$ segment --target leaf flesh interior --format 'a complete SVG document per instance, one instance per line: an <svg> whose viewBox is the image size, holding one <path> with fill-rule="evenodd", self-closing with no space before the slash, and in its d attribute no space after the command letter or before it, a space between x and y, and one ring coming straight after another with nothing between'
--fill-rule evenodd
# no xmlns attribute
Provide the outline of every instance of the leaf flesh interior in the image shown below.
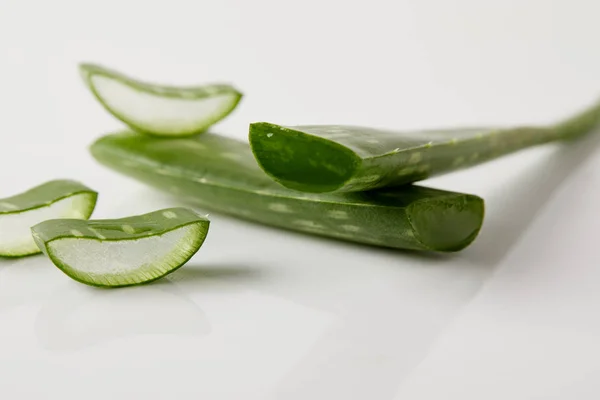
<svg viewBox="0 0 600 400"><path fill-rule="evenodd" d="M40 252L32 237L30 229L32 226L49 219L59 218L86 219L90 217L95 207L97 197L97 193L86 187L74 181L62 181L58 180L48 182L16 196L0 200L0 256L7 257L16 257L36 254Z"/></svg>
<svg viewBox="0 0 600 400"><path fill-rule="evenodd" d="M64 269L79 280L95 284L108 286L134 284L150 281L163 276L178 267L196 251L196 239L200 233L198 226L191 225L157 236L151 236L147 238L122 241L101 241L93 239L73 238L67 238L50 242L48 250L54 259L62 265Z"/></svg>
<svg viewBox="0 0 600 400"><path fill-rule="evenodd" d="M91 89L103 106L116 117L135 129L146 133L158 135L190 135L202 132L229 114L237 105L241 98L241 94L232 87L225 85L208 85L196 88L180 88L155 85L136 81L116 72L98 67L83 75Z"/></svg>
<svg viewBox="0 0 600 400"><path fill-rule="evenodd" d="M57 220L45 221L31 229L38 245L49 257L56 266L73 279L89 285L115 287L132 285L149 282L161 278L180 267L195 254L205 240L209 225L208 220L185 208L172 208L143 215L115 220L96 220L85 223L75 223L65 220Z"/></svg>

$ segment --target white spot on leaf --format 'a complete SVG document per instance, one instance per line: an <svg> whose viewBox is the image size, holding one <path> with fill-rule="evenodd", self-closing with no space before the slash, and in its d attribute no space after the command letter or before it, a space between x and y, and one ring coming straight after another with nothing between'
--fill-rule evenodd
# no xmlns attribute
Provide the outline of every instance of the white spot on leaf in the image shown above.
<svg viewBox="0 0 600 400"><path fill-rule="evenodd" d="M285 204L281 203L272 203L268 205L268 207L270 210L282 213L290 213L294 212Z"/></svg>
<svg viewBox="0 0 600 400"><path fill-rule="evenodd" d="M82 232L81 232L77 230L73 229L71 230L70 231L70 232L73 236L80 237L84 236Z"/></svg>
<svg viewBox="0 0 600 400"><path fill-rule="evenodd" d="M354 225L341 225L341 228L347 231L352 232L357 232L361 230L362 229L358 226Z"/></svg>
<svg viewBox="0 0 600 400"><path fill-rule="evenodd" d="M92 228L88 228L91 232L95 234L98 238L102 240L106 239L106 237L98 232L96 229Z"/></svg>
<svg viewBox="0 0 600 400"><path fill-rule="evenodd" d="M422 159L422 154L418 152L414 152L416 153L412 153L408 161L410 163L414 164L419 163Z"/></svg>
<svg viewBox="0 0 600 400"><path fill-rule="evenodd" d="M324 226L314 221L310 220L294 220L293 222L294 224L309 228L316 228L321 229L325 228Z"/></svg>
<svg viewBox="0 0 600 400"><path fill-rule="evenodd" d="M266 137L267 136L269 138L271 138L273 135L273 133L267 133Z"/></svg>
<svg viewBox="0 0 600 400"><path fill-rule="evenodd" d="M6 208L4 209L15 210L19 208L15 205L11 203L5 202L0 202L0 208Z"/></svg>
<svg viewBox="0 0 600 400"><path fill-rule="evenodd" d="M121 227L124 232L129 234L133 234L135 233L135 229L130 225L125 224Z"/></svg>
<svg viewBox="0 0 600 400"><path fill-rule="evenodd" d="M162 213L165 218L169 219L173 219L177 218L177 214L175 212L171 211L165 211Z"/></svg>
<svg viewBox="0 0 600 400"><path fill-rule="evenodd" d="M348 219L348 215L346 211L338 210L330 210L332 211L328 211L327 215L332 218L337 219Z"/></svg>

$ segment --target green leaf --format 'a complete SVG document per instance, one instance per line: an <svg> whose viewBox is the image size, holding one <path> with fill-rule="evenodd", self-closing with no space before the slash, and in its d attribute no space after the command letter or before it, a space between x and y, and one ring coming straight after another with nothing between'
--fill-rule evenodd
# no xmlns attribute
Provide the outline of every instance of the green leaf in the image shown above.
<svg viewBox="0 0 600 400"><path fill-rule="evenodd" d="M20 194L0 200L0 257L20 257L35 254L40 252L31 235L30 227L42 221L52 218L62 218L89 219L96 205L97 193L81 183L70 180L53 180L32 188Z"/></svg>
<svg viewBox="0 0 600 400"><path fill-rule="evenodd" d="M186 136L200 133L226 117L235 109L242 97L241 93L229 84L214 84L190 87L178 87L154 84L140 81L113 70L94 64L80 64L80 70L84 81L97 99L107 111L133 129L148 134L163 136Z"/></svg>
<svg viewBox="0 0 600 400"><path fill-rule="evenodd" d="M94 286L119 287L146 283L160 278L174 271L183 265L196 253L203 243L210 227L208 219L199 215L190 209L177 207L126 218L84 221L80 220L58 219L44 221L32 227L31 231L37 245L50 259L59 268L66 274L77 281Z"/></svg>
<svg viewBox="0 0 600 400"><path fill-rule="evenodd" d="M315 194L298 192L281 187L264 174L256 163L247 143L209 133L196 138L178 139L161 139L127 132L100 137L91 147L92 154L102 164L175 195L178 199L210 209L265 224L302 232L379 246L406 249L444 251L457 251L469 245L479 232L484 217L484 201L477 196L439 190L418 186L409 186L399 189L341 194Z"/></svg>
<svg viewBox="0 0 600 400"><path fill-rule="evenodd" d="M561 123L544 127L443 129L411 132L398 132L364 127L327 125L284 126L263 122L251 123L249 137L253 152L259 164L269 176L285 187L306 192L336 192L361 191L407 184L445 173L477 165L526 148L550 142L575 138L595 130L600 124L600 102L585 111Z"/></svg>

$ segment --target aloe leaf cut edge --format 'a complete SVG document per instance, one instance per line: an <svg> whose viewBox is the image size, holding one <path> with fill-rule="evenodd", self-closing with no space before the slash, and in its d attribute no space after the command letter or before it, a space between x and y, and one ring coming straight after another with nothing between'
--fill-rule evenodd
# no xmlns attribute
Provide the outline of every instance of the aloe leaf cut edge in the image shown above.
<svg viewBox="0 0 600 400"><path fill-rule="evenodd" d="M143 133L161 136L187 136L201 133L230 114L236 108L242 97L242 93L229 84L209 84L201 86L171 86L155 84L139 80L100 65L82 62L79 67L82 78L95 97L107 111L133 129Z"/></svg>
<svg viewBox="0 0 600 400"><path fill-rule="evenodd" d="M434 176L483 163L526 148L551 142L575 138L592 131L600 125L600 102L571 118L557 124L546 126L529 126L509 128L477 128L429 130L412 132L400 132L356 126L324 125L284 126L266 122L258 122L250 124L249 139L255 158L263 170L273 179L288 188L308 192L362 191L417 182Z"/></svg>
<svg viewBox="0 0 600 400"><path fill-rule="evenodd" d="M414 185L396 189L366 192L322 194L302 193L284 188L270 179L258 166L247 143L207 132L200 137L173 139L140 135L133 132L123 132L105 136L94 142L90 148L92 154L100 163L117 171L175 195L181 201L264 224L301 232L378 246L404 249L446 252L462 250L474 240L482 225L484 214L484 201L475 195L445 191Z"/></svg>
<svg viewBox="0 0 600 400"><path fill-rule="evenodd" d="M19 194L9 197L0 200L0 257L19 257L41 253L31 236L30 227L46 219L59 218L88 219L93 212L97 199L97 192L78 182L71 180L52 180L32 188Z"/></svg>
<svg viewBox="0 0 600 400"><path fill-rule="evenodd" d="M84 221L80 220L58 219L44 221L30 228L38 248L61 270L72 279L91 286L116 287L135 285L149 282L159 279L181 267L195 254L202 245L207 235L210 223L208 219L187 208L177 207L125 218Z"/></svg>

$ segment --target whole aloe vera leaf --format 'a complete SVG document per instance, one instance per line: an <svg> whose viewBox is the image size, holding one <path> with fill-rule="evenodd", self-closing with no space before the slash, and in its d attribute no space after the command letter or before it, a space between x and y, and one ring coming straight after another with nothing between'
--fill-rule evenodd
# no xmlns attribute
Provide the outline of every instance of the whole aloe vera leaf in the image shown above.
<svg viewBox="0 0 600 400"><path fill-rule="evenodd" d="M446 252L461 250L471 243L479 232L484 216L484 201L477 196L417 186L407 186L401 189L341 194L315 194L298 192L284 188L271 180L257 165L247 143L209 133L196 138L176 139L162 139L125 132L101 137L91 147L91 153L102 164L160 189L170 192L183 201L245 219L292 230L385 247Z"/></svg>
<svg viewBox="0 0 600 400"><path fill-rule="evenodd" d="M97 192L76 181L70 180L52 180L39 185L19 194L9 197L0 200L0 257L20 257L40 253L31 235L30 227L46 219L57 218L89 219L95 207L97 199Z"/></svg>
<svg viewBox="0 0 600 400"><path fill-rule="evenodd" d="M83 79L95 97L107 111L133 129L144 133L161 136L187 136L200 133L227 116L235 109L242 97L241 93L230 84L209 84L201 86L167 86L141 81L100 65L85 63L80 65L80 71Z"/></svg>
<svg viewBox="0 0 600 400"><path fill-rule="evenodd" d="M600 103L569 119L553 125L535 127L442 129L411 132L397 132L364 127L328 125L284 126L259 121L250 125L249 137L252 150L259 164L268 175L285 187L306 192L336 192L361 191L407 184L452 171L477 165L526 148L551 142L575 138L595 130L600 124Z"/></svg>
<svg viewBox="0 0 600 400"><path fill-rule="evenodd" d="M66 219L53 219L42 222L32 227L31 232L39 249L43 251L57 267L74 280L93 286L117 287L135 285L156 280L174 271L186 263L198 250L205 240L209 227L208 219L187 208L177 207L125 218L83 221Z"/></svg>

